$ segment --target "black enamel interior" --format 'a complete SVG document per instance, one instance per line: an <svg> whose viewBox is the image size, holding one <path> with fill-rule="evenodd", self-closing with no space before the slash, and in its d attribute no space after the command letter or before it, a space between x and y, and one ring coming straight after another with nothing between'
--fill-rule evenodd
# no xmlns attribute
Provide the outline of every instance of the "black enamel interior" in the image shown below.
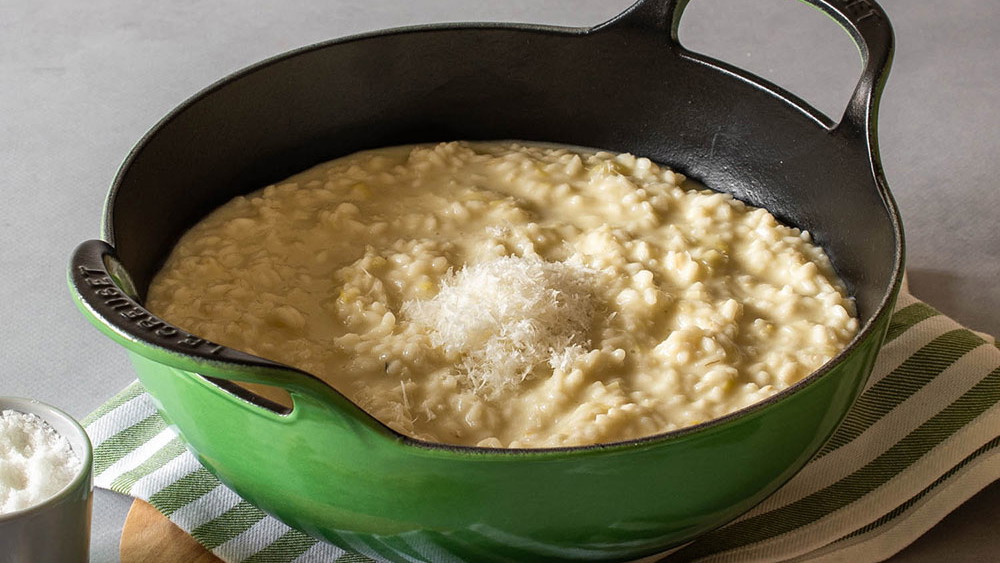
<svg viewBox="0 0 1000 563"><path fill-rule="evenodd" d="M524 139L603 148L646 156L684 172L711 187L772 211L786 222L809 230L827 250L857 299L862 319L870 319L892 282L896 244L891 214L876 187L866 144L835 135L815 119L766 90L682 54L668 35L624 27L604 29L587 34L539 28L471 26L416 30L358 38L308 49L270 62L213 88L166 120L138 148L118 178L108 212L106 234L142 294L179 235L210 210L238 194L247 193L320 162L362 149L408 143L461 139Z"/></svg>

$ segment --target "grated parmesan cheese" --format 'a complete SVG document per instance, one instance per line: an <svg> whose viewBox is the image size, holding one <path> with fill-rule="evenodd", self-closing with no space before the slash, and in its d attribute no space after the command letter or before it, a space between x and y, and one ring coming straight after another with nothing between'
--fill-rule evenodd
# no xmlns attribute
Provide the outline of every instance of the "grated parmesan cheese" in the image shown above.
<svg viewBox="0 0 1000 563"><path fill-rule="evenodd" d="M457 273L451 272L443 279L439 293L433 299L405 301L402 310L412 322L427 327L433 345L456 357L459 371L468 378L476 392L488 397L495 397L526 379L539 367L546 363L552 369L568 366L590 343L587 335L594 312L594 303L590 281L595 271L579 265L563 262L548 262L536 257L508 256L465 267Z"/></svg>
<svg viewBox="0 0 1000 563"><path fill-rule="evenodd" d="M58 433L38 415L3 409L0 413L0 516L28 508L41 503L58 493L81 472L81 461L66 438Z"/></svg>

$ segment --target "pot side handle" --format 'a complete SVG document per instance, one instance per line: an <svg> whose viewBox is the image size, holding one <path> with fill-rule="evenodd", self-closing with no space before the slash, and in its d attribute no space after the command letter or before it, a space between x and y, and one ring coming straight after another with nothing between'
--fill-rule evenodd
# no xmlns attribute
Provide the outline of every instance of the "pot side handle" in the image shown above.
<svg viewBox="0 0 1000 563"><path fill-rule="evenodd" d="M894 46L893 31L884 10L873 0L799 0L818 9L833 19L847 31L858 46L863 62L862 73L840 122L832 129L834 133L871 140L874 148L878 103L891 65ZM667 34L676 47L680 48L678 29L683 12L690 0L638 0L622 14L597 28L620 26L644 29Z"/></svg>
<svg viewBox="0 0 1000 563"><path fill-rule="evenodd" d="M309 373L212 342L185 331L161 319L149 311L136 300L134 289L112 246L101 240L89 240L79 245L72 256L68 281L75 302L88 320L106 335L130 351L157 362L182 370L229 381L255 383L283 388L292 396L295 407L318 408L334 412L342 418L373 428L382 428L379 423L337 391ZM305 396L309 401L295 400ZM229 393L219 388L218 393Z"/></svg>

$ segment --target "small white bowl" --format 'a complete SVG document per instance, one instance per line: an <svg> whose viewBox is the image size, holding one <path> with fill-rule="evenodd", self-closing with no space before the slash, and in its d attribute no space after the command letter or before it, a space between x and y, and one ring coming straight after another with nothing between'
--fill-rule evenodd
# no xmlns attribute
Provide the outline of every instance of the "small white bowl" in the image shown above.
<svg viewBox="0 0 1000 563"><path fill-rule="evenodd" d="M25 561L40 562L85 562L89 560L89 551L92 505L92 475L93 457L92 446L87 434L76 420L64 412L49 405L30 399L0 397L0 411L10 410L37 415L66 439L81 462L80 472L60 491L46 500L24 509L0 515L0 563Z"/></svg>

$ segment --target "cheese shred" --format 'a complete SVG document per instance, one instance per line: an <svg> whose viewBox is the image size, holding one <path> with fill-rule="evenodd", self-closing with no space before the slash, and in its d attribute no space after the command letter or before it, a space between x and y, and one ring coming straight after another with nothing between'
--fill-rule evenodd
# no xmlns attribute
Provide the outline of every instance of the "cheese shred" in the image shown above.
<svg viewBox="0 0 1000 563"><path fill-rule="evenodd" d="M412 322L426 327L432 344L457 359L457 368L481 396L494 397L524 381L538 370L566 369L590 342L588 335L595 307L591 286L595 271L579 265L563 262L548 262L536 257L508 256L466 267L445 277L436 296L428 300L415 300L404 303L403 312Z"/></svg>

